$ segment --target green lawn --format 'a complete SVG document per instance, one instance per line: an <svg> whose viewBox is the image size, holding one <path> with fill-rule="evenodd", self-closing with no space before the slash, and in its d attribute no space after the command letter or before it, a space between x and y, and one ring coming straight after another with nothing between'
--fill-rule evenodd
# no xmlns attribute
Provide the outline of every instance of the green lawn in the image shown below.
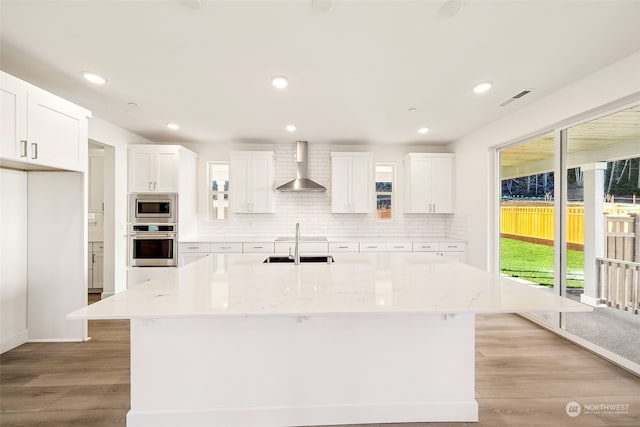
<svg viewBox="0 0 640 427"><path fill-rule="evenodd" d="M553 252L553 247L539 244L529 243L513 239L505 238L501 238L501 271L506 274L546 286L553 286L553 265L554 261ZM567 250L567 287L574 288L582 288L584 284L583 281L583 271L584 261L583 252L574 250Z"/></svg>

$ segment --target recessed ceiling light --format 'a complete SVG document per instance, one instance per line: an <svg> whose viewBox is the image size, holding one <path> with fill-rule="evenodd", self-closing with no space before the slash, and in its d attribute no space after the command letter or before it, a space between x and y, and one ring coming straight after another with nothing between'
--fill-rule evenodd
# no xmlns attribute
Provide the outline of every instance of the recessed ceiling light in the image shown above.
<svg viewBox="0 0 640 427"><path fill-rule="evenodd" d="M179 129L179 125L174 123L169 123L168 122L167 127L172 130L177 130Z"/></svg>
<svg viewBox="0 0 640 427"><path fill-rule="evenodd" d="M425 127L423 127L418 129L418 133L423 134L425 134L429 132L429 128Z"/></svg>
<svg viewBox="0 0 640 427"><path fill-rule="evenodd" d="M288 83L287 79L285 77L281 76L274 76L271 81L273 86L279 89L283 89L287 87Z"/></svg>
<svg viewBox="0 0 640 427"><path fill-rule="evenodd" d="M408 112L415 112L418 110L414 107L412 107L408 109Z"/></svg>
<svg viewBox="0 0 640 427"><path fill-rule="evenodd" d="M106 83L106 79L103 77L94 73L88 72L83 72L82 74L85 79L94 84L98 85L102 85Z"/></svg>
<svg viewBox="0 0 640 427"><path fill-rule="evenodd" d="M297 126L289 124L291 125L287 125L285 129L289 132L293 132L296 131L296 127Z"/></svg>
<svg viewBox="0 0 640 427"><path fill-rule="evenodd" d="M492 86L492 82L483 82L473 87L473 92L478 94L487 92Z"/></svg>

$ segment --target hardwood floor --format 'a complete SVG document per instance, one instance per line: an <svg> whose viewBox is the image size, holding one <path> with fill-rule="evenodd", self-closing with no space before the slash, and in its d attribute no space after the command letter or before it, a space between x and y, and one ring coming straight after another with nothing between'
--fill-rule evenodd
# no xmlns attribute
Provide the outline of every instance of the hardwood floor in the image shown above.
<svg viewBox="0 0 640 427"><path fill-rule="evenodd" d="M442 423L384 424L384 427L485 426L640 426L640 378L629 373L518 316L512 315L484 315L477 318L476 396L480 409L480 423ZM91 340L85 343L27 343L0 356L0 426L71 426L116 427L124 426L129 404L129 321L90 321L89 326ZM583 406L582 413L576 417L568 416L565 409L571 400L583 405L627 404L620 413L607 413L596 407L589 411ZM367 427L382 427L381 423Z"/></svg>

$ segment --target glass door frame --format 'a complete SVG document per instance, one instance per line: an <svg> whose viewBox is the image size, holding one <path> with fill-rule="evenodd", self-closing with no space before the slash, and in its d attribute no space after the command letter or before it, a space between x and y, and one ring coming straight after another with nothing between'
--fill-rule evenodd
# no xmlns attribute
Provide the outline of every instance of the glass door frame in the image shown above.
<svg viewBox="0 0 640 427"><path fill-rule="evenodd" d="M567 182L566 175L567 169L568 129L575 126L628 109L640 103L640 92L635 94L572 117L555 124L541 131L489 148L488 156L490 161L489 174L490 184L488 193L491 199L488 208L490 221L487 228L487 270L500 275L501 197L500 151L525 143L544 135L554 133L554 233L554 291L556 295L566 296L567 256ZM522 316L593 352L640 376L640 366L608 350L598 346L566 330L566 319L562 313L554 313L552 323L543 322L538 318L526 313L521 313Z"/></svg>

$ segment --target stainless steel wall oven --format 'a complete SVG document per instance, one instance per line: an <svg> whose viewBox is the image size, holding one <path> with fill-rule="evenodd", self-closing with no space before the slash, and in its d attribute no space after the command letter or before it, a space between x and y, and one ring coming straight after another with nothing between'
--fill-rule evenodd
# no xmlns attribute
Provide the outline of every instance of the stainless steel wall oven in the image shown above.
<svg viewBox="0 0 640 427"><path fill-rule="evenodd" d="M129 233L130 241L129 253L130 257L129 266L138 267L178 266L178 249L177 224L131 224Z"/></svg>

